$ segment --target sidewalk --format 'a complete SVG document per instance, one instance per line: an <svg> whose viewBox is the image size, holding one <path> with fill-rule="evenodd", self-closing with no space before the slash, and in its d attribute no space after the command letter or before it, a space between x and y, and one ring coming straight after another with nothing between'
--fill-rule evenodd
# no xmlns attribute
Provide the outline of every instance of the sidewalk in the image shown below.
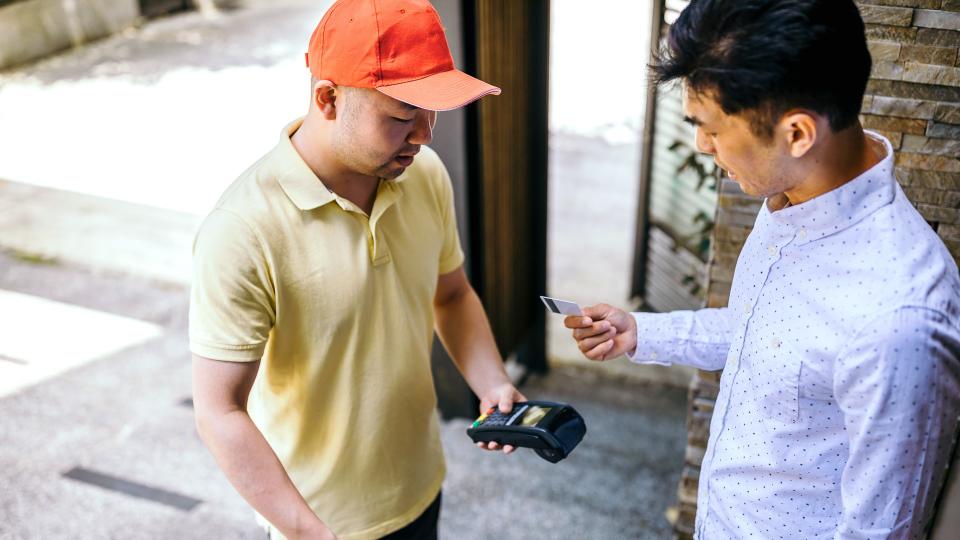
<svg viewBox="0 0 960 540"><path fill-rule="evenodd" d="M23 261L0 251L0 290L49 300L155 326L160 333L0 399L0 520L0 539L157 539L262 538L246 505L224 479L195 433L190 402L190 367L186 333L187 289L136 277L85 270L68 266ZM508 457L475 449L465 434L468 420L444 421L441 432L449 468L440 530L445 539L604 539L667 538L671 535L663 513L674 498L685 443L685 394L679 390L636 385L567 366L522 388L529 398L565 401L574 404L586 419L589 434L569 458L554 466L526 450ZM0 367L7 378L30 365L4 359L3 348L16 338L7 334L0 345ZM111 340L113 326L89 329ZM51 327L48 339L57 340L58 330ZM43 327L43 319L24 323Z"/></svg>

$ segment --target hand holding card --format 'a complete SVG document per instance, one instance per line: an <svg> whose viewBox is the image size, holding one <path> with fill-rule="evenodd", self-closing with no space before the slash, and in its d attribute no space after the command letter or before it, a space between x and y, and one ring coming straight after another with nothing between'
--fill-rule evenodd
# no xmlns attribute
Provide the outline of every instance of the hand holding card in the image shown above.
<svg viewBox="0 0 960 540"><path fill-rule="evenodd" d="M633 316L622 310L606 304L598 304L581 309L578 306L579 312L565 318L564 325L573 331L573 338L576 342L582 354L590 360L605 360L618 357L637 348L637 333L636 322Z"/></svg>

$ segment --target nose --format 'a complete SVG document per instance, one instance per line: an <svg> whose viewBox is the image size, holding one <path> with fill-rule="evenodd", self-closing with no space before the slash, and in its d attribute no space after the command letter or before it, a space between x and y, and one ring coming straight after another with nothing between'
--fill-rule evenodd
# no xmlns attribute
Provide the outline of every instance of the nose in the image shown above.
<svg viewBox="0 0 960 540"><path fill-rule="evenodd" d="M696 130L696 143L697 149L701 152L712 155L715 154L715 148L710 137L704 133L703 129L698 127Z"/></svg>
<svg viewBox="0 0 960 540"><path fill-rule="evenodd" d="M415 145L424 145L429 144L432 140L432 133L436 120L436 111L419 110L417 113L413 128L407 138L407 143Z"/></svg>

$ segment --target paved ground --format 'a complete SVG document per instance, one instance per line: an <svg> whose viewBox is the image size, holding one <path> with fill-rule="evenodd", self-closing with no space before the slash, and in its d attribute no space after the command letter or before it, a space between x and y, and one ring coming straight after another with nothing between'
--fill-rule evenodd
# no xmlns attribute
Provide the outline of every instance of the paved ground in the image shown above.
<svg viewBox="0 0 960 540"><path fill-rule="evenodd" d="M163 331L156 337L101 358L94 359L66 373L0 398L0 487L0 539L101 538L259 538L247 507L228 485L195 434L190 403L189 357L186 348L187 289L140 278L22 260L0 251L0 290L17 292L156 325ZM486 453L473 447L464 433L468 420L445 421L441 432L449 463L441 528L444 537L470 539L665 538L669 535L664 513L674 494L684 448L684 392L602 377L596 371L561 368L523 387L528 397L573 402L588 421L589 434L570 458L554 466L525 451L512 457ZM114 488L100 487L104 479L96 475L105 475ZM49 328L49 339L57 340L58 328ZM509 516L508 522L495 521L491 516ZM164 491L143 492L145 486Z"/></svg>
<svg viewBox="0 0 960 540"><path fill-rule="evenodd" d="M22 69L0 74L0 321L0 540L28 538L261 538L248 509L222 477L194 433L189 397L189 368L185 333L190 240L201 216L238 172L273 143L279 127L303 109L302 41L328 2L308 0L248 0L245 7L212 21L191 13L168 18ZM554 466L527 452L506 458L477 451L463 434L467 420L446 421L442 431L450 468L441 527L446 538L668 538L664 511L673 498L683 455L685 400L683 390L647 385L637 379L654 377L683 385L688 374L616 363L600 371L586 369L556 318L550 318L550 348L557 370L523 388L527 396L573 402L588 420L589 435L571 458ZM636 148L630 144L611 144L602 137L556 131L551 137L549 293L585 303L607 301L625 305L636 195ZM217 127L217 139L189 126L199 124ZM511 516L508 526L488 516Z"/></svg>

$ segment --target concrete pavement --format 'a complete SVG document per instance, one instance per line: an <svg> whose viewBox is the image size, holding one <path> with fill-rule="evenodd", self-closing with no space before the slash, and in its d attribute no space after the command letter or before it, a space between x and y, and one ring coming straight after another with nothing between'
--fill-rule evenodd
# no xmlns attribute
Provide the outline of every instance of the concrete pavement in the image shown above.
<svg viewBox="0 0 960 540"><path fill-rule="evenodd" d="M186 335L187 289L139 277L21 259L0 251L0 290L46 299L155 325L163 330L157 336L86 363L0 399L0 539L157 539L262 538L249 509L224 479L195 433L190 404L190 366ZM475 449L465 434L468 419L443 422L442 437L449 464L441 523L444 538L481 539L595 539L668 538L670 529L663 515L674 494L683 455L685 396L682 390L650 386L566 366L524 386L527 397L574 403L588 422L588 435L570 458L554 466L526 450L508 457ZM47 327L49 340L58 340L59 328ZM109 340L108 328L98 330ZM30 322L43 327L44 320Z"/></svg>

